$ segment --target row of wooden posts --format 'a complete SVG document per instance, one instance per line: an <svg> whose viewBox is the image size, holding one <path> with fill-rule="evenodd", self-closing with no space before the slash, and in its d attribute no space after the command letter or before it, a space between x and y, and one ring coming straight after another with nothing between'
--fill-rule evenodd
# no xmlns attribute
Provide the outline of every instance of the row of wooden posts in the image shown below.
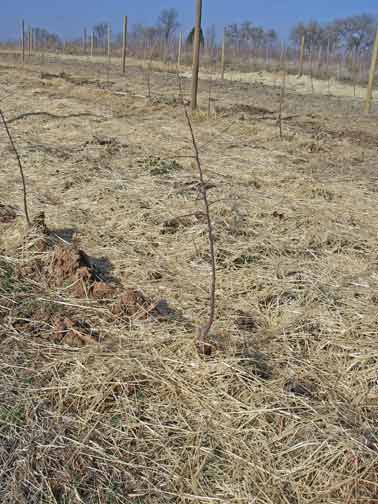
<svg viewBox="0 0 378 504"><path fill-rule="evenodd" d="M202 22L202 0L195 0L195 29L193 49L193 62L192 95L191 104L192 110L197 109L198 83L200 59L200 47L201 39L200 35ZM372 107L373 89L376 66L378 58L378 27L374 43L365 104L365 112L370 114ZM127 37L128 17L124 15L123 20L122 55L122 72L126 74ZM301 39L299 62L299 76L303 76L304 66L305 42L304 34ZM226 36L225 31L222 38L221 59L221 79L224 80L225 74L225 44ZM21 42L22 62L24 65L25 59L25 23L22 19L21 28ZM33 30L29 28L28 33L28 53L30 57L33 46ZM111 56L111 27L108 23L107 52L109 60ZM180 32L178 51L178 66L180 69L183 41L183 36ZM94 52L94 34L92 31L91 38L90 55L93 56ZM86 30L84 29L83 44L84 51L86 48L86 43L87 37Z"/></svg>
<svg viewBox="0 0 378 504"><path fill-rule="evenodd" d="M200 54L200 48L201 38L200 36L202 20L202 0L195 0L195 5L196 9L195 14L195 31L193 49L193 75L192 82L191 107L193 111L197 109L198 85ZM123 20L122 58L122 73L126 73L127 36L128 17L124 15ZM21 41L22 63L23 65L25 62L25 23L22 19L21 26ZM33 46L33 31L29 27L28 34L28 45L29 57ZM111 25L108 23L108 45L107 49L109 60L111 55ZM178 60L179 66L181 61L182 34L180 34L180 44ZM91 56L93 56L94 42L94 35L92 31L91 40ZM86 40L86 32L84 35L84 40Z"/></svg>

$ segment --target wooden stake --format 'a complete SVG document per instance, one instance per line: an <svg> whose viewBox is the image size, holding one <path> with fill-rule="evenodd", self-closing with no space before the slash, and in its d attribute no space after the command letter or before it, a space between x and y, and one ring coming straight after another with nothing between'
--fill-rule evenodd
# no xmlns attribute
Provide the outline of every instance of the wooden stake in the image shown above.
<svg viewBox="0 0 378 504"><path fill-rule="evenodd" d="M222 82L224 80L225 72L225 44L226 34L226 30L224 29L223 37L222 42L221 62L221 78Z"/></svg>
<svg viewBox="0 0 378 504"><path fill-rule="evenodd" d="M126 62L127 42L127 28L128 20L127 16L123 16L123 41L122 60L122 71L124 75L126 72Z"/></svg>
<svg viewBox="0 0 378 504"><path fill-rule="evenodd" d="M305 35L302 35L301 42L300 54L299 73L298 77L302 77L303 75L304 58L305 40Z"/></svg>
<svg viewBox="0 0 378 504"><path fill-rule="evenodd" d="M330 39L328 39L327 43L326 62L326 74L328 85L328 94L330 94L330 75L329 71L330 59Z"/></svg>
<svg viewBox="0 0 378 504"><path fill-rule="evenodd" d="M282 74L281 91L280 95L279 112L278 122L279 126L280 136L281 140L283 137L283 123L282 116L285 97L286 91L286 78L287 74L286 61L286 52L284 48L283 52L282 69Z"/></svg>
<svg viewBox="0 0 378 504"><path fill-rule="evenodd" d="M279 59L279 69L281 72L282 68L283 60L285 51L285 47L284 42L281 42L280 61Z"/></svg>
<svg viewBox="0 0 378 504"><path fill-rule="evenodd" d="M93 58L94 50L94 33L92 30L91 35L91 43L90 54L91 58Z"/></svg>
<svg viewBox="0 0 378 504"><path fill-rule="evenodd" d="M21 22L21 52L22 52L21 56L22 60L22 64L26 63L25 62L25 24L23 19Z"/></svg>
<svg viewBox="0 0 378 504"><path fill-rule="evenodd" d="M314 89L313 72L313 47L311 44L310 51L310 73L311 87L311 91L313 95L314 93Z"/></svg>
<svg viewBox="0 0 378 504"><path fill-rule="evenodd" d="M108 60L110 64L111 56L111 26L109 22L108 27L108 46L107 48Z"/></svg>
<svg viewBox="0 0 378 504"><path fill-rule="evenodd" d="M366 100L365 105L365 113L370 113L371 112L373 89L374 80L376 64L378 56L378 27L377 31L374 44L372 57L370 70L369 77Z"/></svg>
<svg viewBox="0 0 378 504"><path fill-rule="evenodd" d="M354 97L356 97L356 90L358 78L358 53L357 48L355 48L354 53L353 55L352 53L352 69L353 83Z"/></svg>
<svg viewBox="0 0 378 504"><path fill-rule="evenodd" d="M29 25L28 32L28 55L30 58L32 51L32 30L30 26Z"/></svg>
<svg viewBox="0 0 378 504"><path fill-rule="evenodd" d="M318 58L317 67L318 77L321 76L322 64L323 51L323 47L321 45L318 52Z"/></svg>
<svg viewBox="0 0 378 504"><path fill-rule="evenodd" d="M195 20L195 30L193 52L193 64L192 87L192 91L191 108L194 112L197 108L198 82L199 73L200 55L200 34L201 30L202 8L202 0L195 0L196 9Z"/></svg>
<svg viewBox="0 0 378 504"><path fill-rule="evenodd" d="M143 68L147 67L146 66L147 49L147 42L146 38L144 38L143 45Z"/></svg>
<svg viewBox="0 0 378 504"><path fill-rule="evenodd" d="M177 64L179 69L181 65L181 54L182 50L183 34L181 31L179 37L178 55L178 59Z"/></svg>

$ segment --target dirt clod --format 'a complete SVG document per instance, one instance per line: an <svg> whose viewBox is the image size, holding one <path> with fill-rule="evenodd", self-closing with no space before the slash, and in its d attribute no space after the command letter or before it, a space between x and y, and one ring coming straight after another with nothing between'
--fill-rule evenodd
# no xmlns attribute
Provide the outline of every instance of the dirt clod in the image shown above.
<svg viewBox="0 0 378 504"><path fill-rule="evenodd" d="M255 317L253 315L243 312L239 312L239 316L235 321L236 324L239 329L246 331L255 331L258 327Z"/></svg>
<svg viewBox="0 0 378 504"><path fill-rule="evenodd" d="M113 308L113 313L116 315L127 316L125 317L136 319L145 319L149 317L155 310L155 306L145 297L143 293L137 290L133 289L127 289L125 293L122 294L119 301Z"/></svg>
<svg viewBox="0 0 378 504"><path fill-rule="evenodd" d="M286 388L287 392L296 396L309 398L313 397L313 385L308 383L301 382L293 379L290 379L286 384Z"/></svg>
<svg viewBox="0 0 378 504"><path fill-rule="evenodd" d="M85 254L80 250L76 250L72 247L67 247L59 245L54 250L48 269L49 280L50 284L56 287L63 287L68 289L74 295L78 297L87 297L95 279L89 263Z"/></svg>
<svg viewBox="0 0 378 504"><path fill-rule="evenodd" d="M97 344L98 342L94 337L94 333L88 323L82 320L77 320L66 317L56 317L53 323L52 339L57 342L64 343L68 345L83 346L90 344Z"/></svg>
<svg viewBox="0 0 378 504"><path fill-rule="evenodd" d="M116 292L116 288L111 285L104 282L95 281L91 289L91 294L94 299L108 299L114 296Z"/></svg>
<svg viewBox="0 0 378 504"><path fill-rule="evenodd" d="M12 222L16 219L17 215L17 210L13 207L11 205L7 205L0 203L0 224L7 224Z"/></svg>

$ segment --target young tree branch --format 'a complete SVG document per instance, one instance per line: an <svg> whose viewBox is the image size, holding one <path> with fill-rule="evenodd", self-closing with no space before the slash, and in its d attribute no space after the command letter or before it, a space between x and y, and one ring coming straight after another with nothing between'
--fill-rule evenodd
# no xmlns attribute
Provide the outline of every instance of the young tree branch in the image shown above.
<svg viewBox="0 0 378 504"><path fill-rule="evenodd" d="M23 194L24 210L26 221L28 226L31 227L31 222L29 217L27 201L27 194L26 183L25 179L22 165L20 157L12 137L7 124L3 111L0 108L0 116L7 134L9 141L17 159L23 186Z"/></svg>
<svg viewBox="0 0 378 504"><path fill-rule="evenodd" d="M213 226L210 211L210 206L207 193L207 189L202 168L198 146L194 132L191 119L184 99L181 79L179 73L177 73L179 85L179 89L188 128L190 132L194 156L194 160L198 173L200 181L201 191L206 216L211 267L210 293L209 308L209 314L207 322L198 329L198 348L201 353L207 354L211 351L211 347L206 341L215 319L215 305L216 283L216 269L215 250Z"/></svg>

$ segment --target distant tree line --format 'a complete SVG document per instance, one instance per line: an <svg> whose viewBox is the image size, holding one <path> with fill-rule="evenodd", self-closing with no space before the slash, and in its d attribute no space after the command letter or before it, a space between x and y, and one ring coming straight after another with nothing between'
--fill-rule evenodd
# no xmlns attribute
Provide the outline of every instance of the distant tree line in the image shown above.
<svg viewBox="0 0 378 504"><path fill-rule="evenodd" d="M378 20L375 16L367 14L362 14L338 19L326 24L321 24L314 20L307 23L300 22L293 27L290 37L291 41L295 46L299 47L303 34L305 37L305 46L308 50L325 49L329 48L331 51L342 50L349 52L363 53L370 50L373 44L377 26Z"/></svg>
<svg viewBox="0 0 378 504"><path fill-rule="evenodd" d="M338 19L322 24L315 20L297 23L292 29L290 35L291 45L296 48L300 46L303 34L305 38L305 47L307 51L327 51L331 52L340 51L358 56L370 51L373 44L378 20L376 16L369 14L362 14ZM168 8L161 11L154 25L135 24L129 31L128 38L129 49L143 47L165 49L173 48L177 42L178 30L180 26L178 10L172 8ZM225 28L225 47L234 49L236 55L242 51L252 51L262 49L278 48L279 38L277 32L273 29L269 29L253 24L250 20L240 23L230 23ZM35 47L50 49L60 47L63 43L58 35L36 26L33 30L33 38ZM214 49L219 48L223 34L217 32L215 25L211 25L201 30L200 38L202 46L208 49ZM107 45L108 29L108 22L99 22L92 29L94 47L105 49ZM185 40L188 46L193 43L194 29L191 29ZM116 34L112 39L118 47L122 42L122 34ZM80 45L80 39L71 42Z"/></svg>
<svg viewBox="0 0 378 504"><path fill-rule="evenodd" d="M61 46L62 42L60 38L57 34L50 32L46 29L38 27L33 27L33 42L35 48L46 49L55 49Z"/></svg>
<svg viewBox="0 0 378 504"><path fill-rule="evenodd" d="M167 46L172 42L180 25L178 21L179 15L178 11L172 7L161 11L156 24L151 26L140 24L134 25L129 36L130 43L134 43L136 45L140 45L145 43L150 47L156 46L158 44L164 44Z"/></svg>
<svg viewBox="0 0 378 504"><path fill-rule="evenodd" d="M254 26L251 21L246 21L240 24L233 23L225 27L226 45L236 47L239 49L256 49L268 47L272 47L277 43L278 39L277 32L273 29L269 29L267 30L260 26Z"/></svg>

